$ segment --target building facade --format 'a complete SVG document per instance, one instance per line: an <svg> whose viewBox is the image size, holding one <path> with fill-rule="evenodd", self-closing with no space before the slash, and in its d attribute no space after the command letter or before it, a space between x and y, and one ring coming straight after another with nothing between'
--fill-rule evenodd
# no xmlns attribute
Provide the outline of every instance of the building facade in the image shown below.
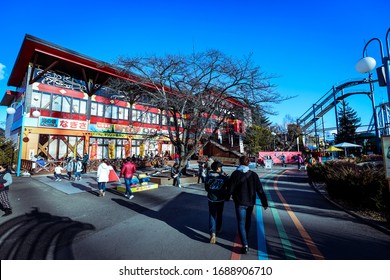
<svg viewBox="0 0 390 280"><path fill-rule="evenodd" d="M108 97L106 85L111 77L118 78L118 73L104 62L96 60L32 36L26 35L8 82L8 86L14 86L16 90L8 90L0 104L4 106L13 106L17 113L7 116L6 131L6 136L18 143L22 141L22 149L20 153L22 160L30 160L39 156L51 161L60 161L70 157L82 157L87 152L92 160L106 158L115 159L128 157L134 155L140 156L162 154L174 154L174 147L166 136L169 118L157 108L147 107L141 102L134 104ZM244 129L244 122L237 120L229 120L225 130L220 132L218 136L221 144L227 138L232 147L234 142L238 148L241 140L234 140L234 137L240 139Z"/></svg>

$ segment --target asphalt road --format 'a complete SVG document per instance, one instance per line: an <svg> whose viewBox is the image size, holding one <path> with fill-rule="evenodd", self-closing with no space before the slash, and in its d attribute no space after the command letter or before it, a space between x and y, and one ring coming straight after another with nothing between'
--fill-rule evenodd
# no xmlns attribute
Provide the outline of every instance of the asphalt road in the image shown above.
<svg viewBox="0 0 390 280"><path fill-rule="evenodd" d="M248 255L240 255L233 201L225 203L223 230L217 238L217 244L209 244L207 197L202 185L198 184L186 185L181 189L170 186L161 186L157 189L135 193L135 199L127 200L122 193L110 189L105 197L98 197L94 189L94 181L86 178L76 183L67 181L53 182L51 175L39 176L31 178L16 178L9 195L14 213L10 216L0 218L0 259L41 259L114 260L252 260L263 259L278 260L301 259L305 260L320 259L338 260L375 259L390 260L390 235L376 229L332 204L308 184L305 172L292 167L285 169L256 169L265 187L270 206L265 212L260 206L254 210L252 229L249 235L250 251ZM63 184L78 191L68 194L58 189L57 184ZM224 167L225 171L231 172L235 167Z"/></svg>

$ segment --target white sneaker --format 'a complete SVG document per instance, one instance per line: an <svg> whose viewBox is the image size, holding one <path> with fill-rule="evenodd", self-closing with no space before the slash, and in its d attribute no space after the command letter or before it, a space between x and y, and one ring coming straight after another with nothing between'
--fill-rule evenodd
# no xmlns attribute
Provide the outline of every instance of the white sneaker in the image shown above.
<svg viewBox="0 0 390 280"><path fill-rule="evenodd" d="M127 198L131 199L134 198L134 195L131 195Z"/></svg>
<svg viewBox="0 0 390 280"><path fill-rule="evenodd" d="M62 179L58 179L58 181L62 181Z"/></svg>
<svg viewBox="0 0 390 280"><path fill-rule="evenodd" d="M182 188L181 184L180 186L179 184L179 188Z"/></svg>
<svg viewBox="0 0 390 280"><path fill-rule="evenodd" d="M58 181L58 179L55 179L55 181Z"/></svg>

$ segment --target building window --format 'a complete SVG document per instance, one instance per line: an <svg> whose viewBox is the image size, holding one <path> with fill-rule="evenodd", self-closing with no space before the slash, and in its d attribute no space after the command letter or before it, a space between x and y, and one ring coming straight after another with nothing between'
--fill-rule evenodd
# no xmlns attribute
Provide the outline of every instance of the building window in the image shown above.
<svg viewBox="0 0 390 280"><path fill-rule="evenodd" d="M63 100L62 112L70 113L72 111L70 110L72 102L72 98L70 97L64 97ZM56 97L52 98L54 99L59 99L62 97L58 96ZM54 102L56 102L55 100Z"/></svg>
<svg viewBox="0 0 390 280"><path fill-rule="evenodd" d="M110 105L105 105L104 117L110 119L112 116L112 106Z"/></svg>

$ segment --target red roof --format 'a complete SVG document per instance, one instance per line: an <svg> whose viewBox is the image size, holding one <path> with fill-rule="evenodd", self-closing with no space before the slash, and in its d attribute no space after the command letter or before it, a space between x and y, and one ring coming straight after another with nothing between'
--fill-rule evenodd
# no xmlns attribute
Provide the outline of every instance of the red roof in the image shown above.
<svg viewBox="0 0 390 280"><path fill-rule="evenodd" d="M108 65L108 63L94 59L76 52L51 43L30 35L26 34L12 71L8 82L8 86L20 87L23 81L26 70L30 62L34 62L39 65L43 65L46 67L57 61L59 62L52 68L53 70L57 69L66 73L72 73L72 76L79 79L83 79L82 68L86 73L87 77L93 78L96 84L101 84L110 76L124 77L118 74L114 67Z"/></svg>

